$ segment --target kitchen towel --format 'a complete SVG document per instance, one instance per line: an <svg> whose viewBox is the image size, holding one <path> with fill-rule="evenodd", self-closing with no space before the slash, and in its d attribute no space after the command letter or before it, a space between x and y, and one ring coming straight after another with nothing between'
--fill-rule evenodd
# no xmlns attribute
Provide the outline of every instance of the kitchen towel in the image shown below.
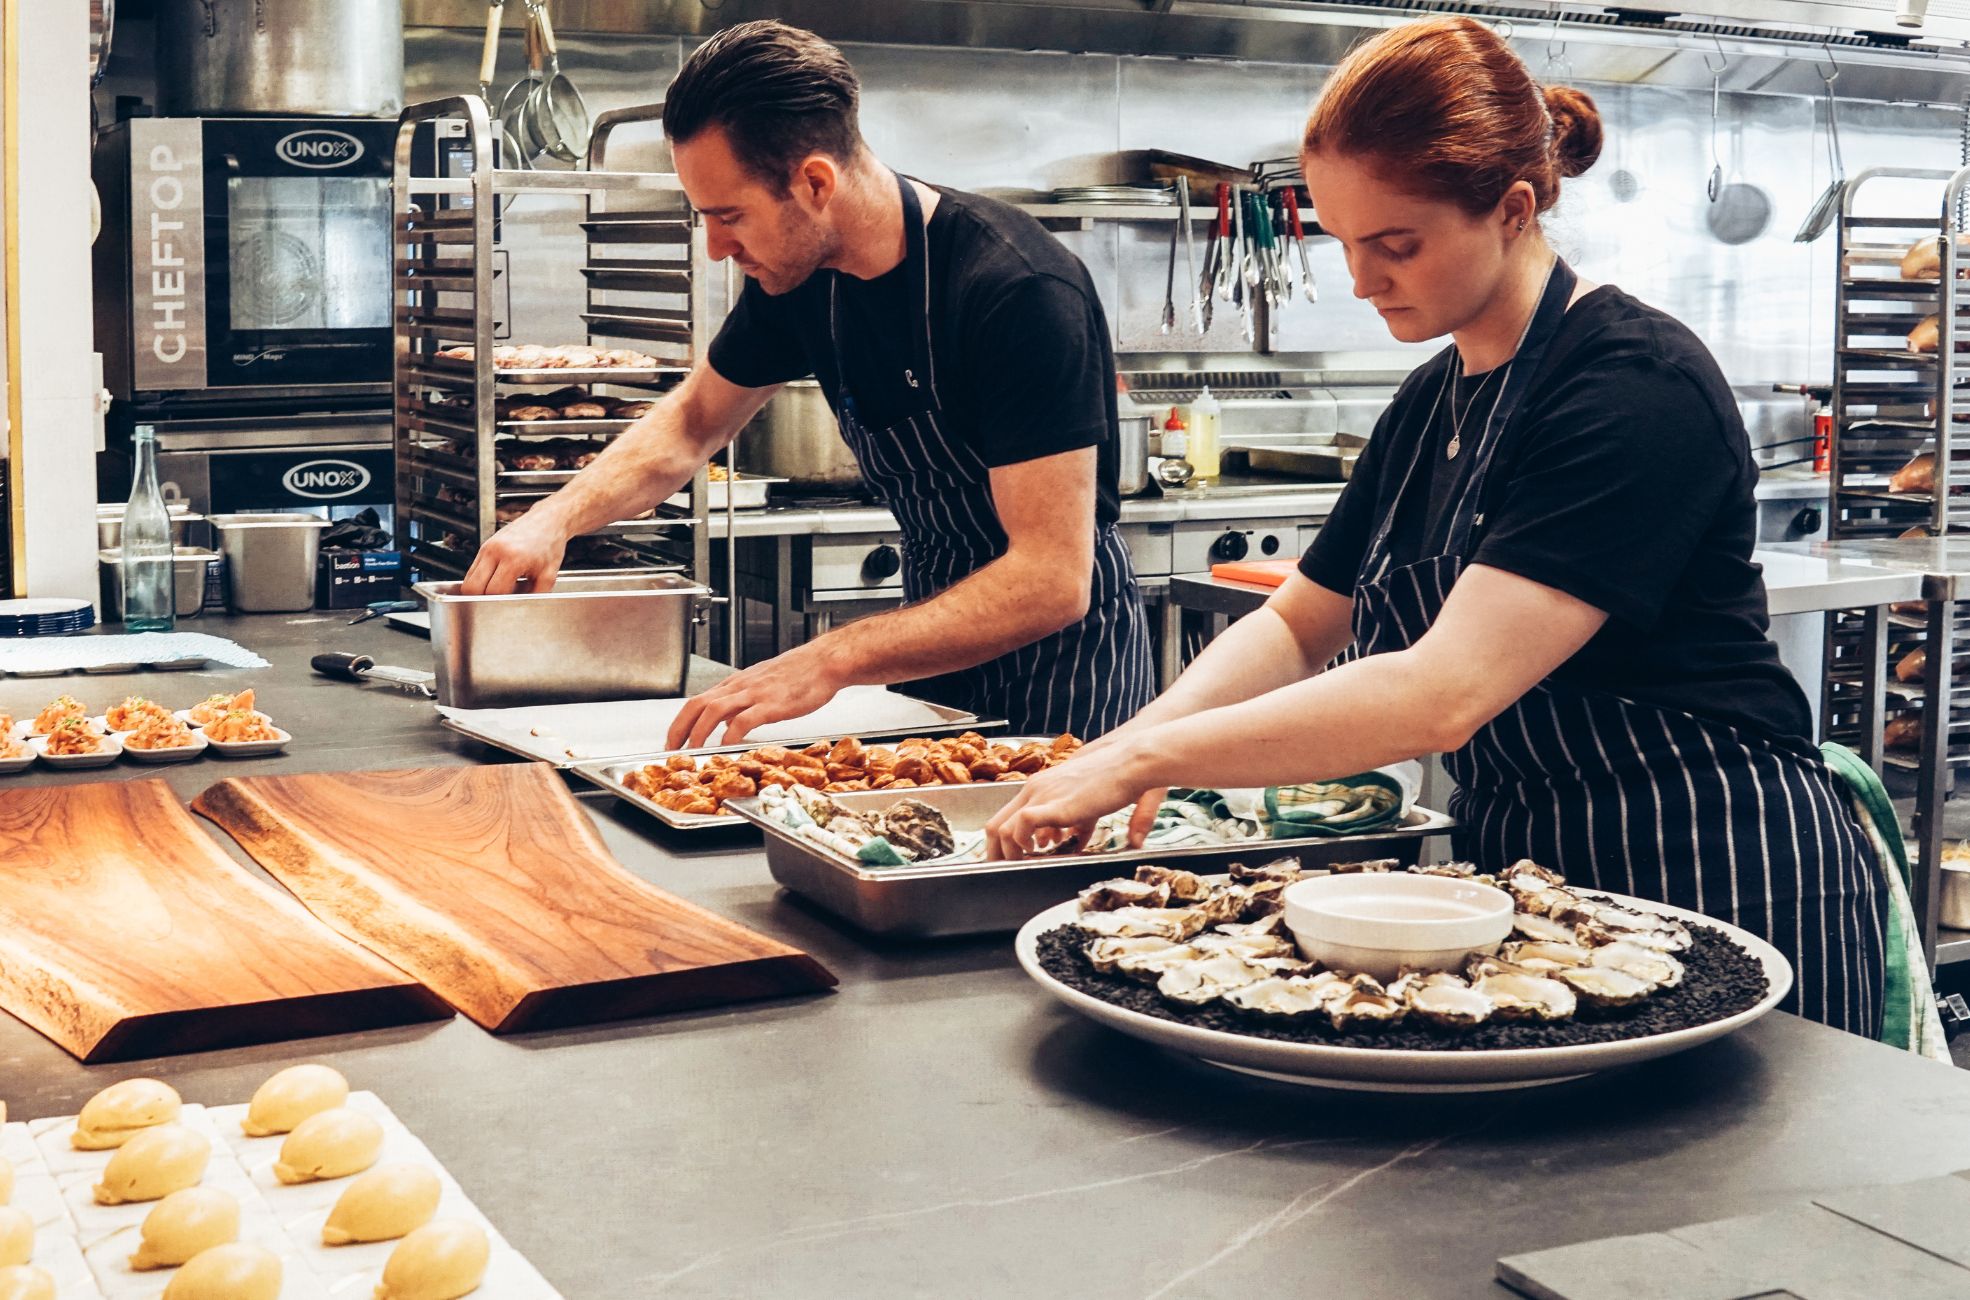
<svg viewBox="0 0 1970 1300"><path fill-rule="evenodd" d="M238 668L268 667L267 661L231 640L207 634L154 632L53 638L0 643L0 673L35 674L95 669L127 664L145 665L176 660L203 659L220 666Z"/></svg>

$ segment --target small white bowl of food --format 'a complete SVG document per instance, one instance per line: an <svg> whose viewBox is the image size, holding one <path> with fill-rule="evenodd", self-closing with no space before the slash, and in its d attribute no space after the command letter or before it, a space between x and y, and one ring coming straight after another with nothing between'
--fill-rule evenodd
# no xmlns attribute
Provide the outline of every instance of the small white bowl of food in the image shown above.
<svg viewBox="0 0 1970 1300"><path fill-rule="evenodd" d="M0 775L11 775L25 770L35 762L35 755L17 731L17 725L10 715L0 714Z"/></svg>
<svg viewBox="0 0 1970 1300"><path fill-rule="evenodd" d="M204 736L173 715L149 715L137 730L119 736L126 754L135 761L154 764L187 761L196 758L208 748L209 742Z"/></svg>
<svg viewBox="0 0 1970 1300"><path fill-rule="evenodd" d="M121 742L114 736L105 734L87 716L68 716L59 721L48 734L30 736L26 742L35 755L51 766L59 768L90 768L106 766L116 761L122 751Z"/></svg>
<svg viewBox="0 0 1970 1300"><path fill-rule="evenodd" d="M1469 879L1403 872L1338 874L1308 878L1290 885L1283 894L1285 921L1303 955L1327 967L1351 973L1364 973L1386 982L1409 970L1457 969L1472 954L1493 954L1511 932L1514 902L1504 890Z"/></svg>
<svg viewBox="0 0 1970 1300"><path fill-rule="evenodd" d="M293 738L289 733L274 725L266 714L246 709L234 709L200 728L199 734L210 743L211 751L220 757L237 758L258 757L281 752Z"/></svg>
<svg viewBox="0 0 1970 1300"><path fill-rule="evenodd" d="M104 731L119 735L126 735L141 730L149 719L160 717L169 718L173 716L170 710L146 697L131 696L106 710L104 715L93 719Z"/></svg>
<svg viewBox="0 0 1970 1300"><path fill-rule="evenodd" d="M188 709L177 711L175 716L195 728L202 728L218 721L227 714L233 712L257 713L254 690L248 689L236 694L222 692L210 696Z"/></svg>
<svg viewBox="0 0 1970 1300"><path fill-rule="evenodd" d="M90 715L87 707L72 696L64 694L58 697L46 706L32 719L16 724L15 733L20 738L49 736L65 719L80 718L87 721Z"/></svg>

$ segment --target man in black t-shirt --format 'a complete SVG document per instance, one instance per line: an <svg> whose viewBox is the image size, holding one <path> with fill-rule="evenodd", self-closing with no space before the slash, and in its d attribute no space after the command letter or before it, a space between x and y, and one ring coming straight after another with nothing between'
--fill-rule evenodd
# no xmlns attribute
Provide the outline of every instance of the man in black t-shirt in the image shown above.
<svg viewBox="0 0 1970 1300"><path fill-rule="evenodd" d="M749 278L706 359L577 478L488 542L465 581L468 594L550 585L570 537L643 510L679 489L785 382L813 374L824 390L869 484L902 529L905 608L848 625L728 679L686 705L667 739L670 746L702 745L721 724L730 743L763 724L812 712L848 684L912 682L911 692L1008 721L1020 733L1097 735L1126 721L1154 691L1146 625L1118 519L1114 362L1106 320L1086 268L1028 216L995 201L900 178L870 154L857 129L858 82L840 52L810 33L769 21L727 28L692 55L666 94L665 125L685 192L705 219L710 256L734 259Z"/></svg>

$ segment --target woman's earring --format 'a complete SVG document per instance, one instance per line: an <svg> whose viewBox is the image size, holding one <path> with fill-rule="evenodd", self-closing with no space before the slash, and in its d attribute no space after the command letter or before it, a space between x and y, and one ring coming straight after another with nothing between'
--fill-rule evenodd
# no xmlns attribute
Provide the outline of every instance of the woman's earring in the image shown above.
<svg viewBox="0 0 1970 1300"><path fill-rule="evenodd" d="M1527 224L1525 220L1519 220L1516 225L1516 229L1521 232L1525 229Z"/></svg>

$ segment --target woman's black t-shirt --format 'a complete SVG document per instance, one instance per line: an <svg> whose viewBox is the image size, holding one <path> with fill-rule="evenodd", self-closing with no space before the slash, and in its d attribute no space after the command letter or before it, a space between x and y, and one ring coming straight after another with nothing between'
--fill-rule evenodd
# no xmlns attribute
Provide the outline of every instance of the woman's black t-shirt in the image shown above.
<svg viewBox="0 0 1970 1300"><path fill-rule="evenodd" d="M1572 304L1516 414L1503 432L1477 504L1483 519L1467 562L1496 567L1563 591L1609 614L1603 629L1552 675L1555 683L1659 706L1767 735L1807 740L1811 727L1809 704L1768 637L1768 604L1761 571L1750 559L1756 538L1755 467L1733 393L1707 349L1682 323L1612 287L1602 285ZM1299 565L1309 580L1351 596L1367 549L1386 512L1396 510L1389 543L1397 566L1442 552L1457 499L1477 467L1476 445L1499 384L1474 375L1441 392L1455 353L1451 347L1411 374L1385 412L1346 489ZM1448 460L1452 406L1463 419L1460 456ZM1396 498L1421 442L1426 445L1408 494Z"/></svg>

